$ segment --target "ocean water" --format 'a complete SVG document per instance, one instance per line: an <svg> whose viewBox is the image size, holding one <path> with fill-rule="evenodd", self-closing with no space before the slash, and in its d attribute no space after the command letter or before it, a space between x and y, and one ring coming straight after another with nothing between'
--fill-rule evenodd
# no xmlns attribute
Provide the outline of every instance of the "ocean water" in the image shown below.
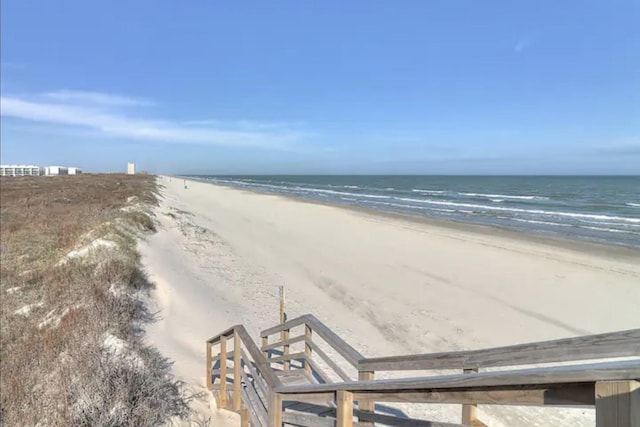
<svg viewBox="0 0 640 427"><path fill-rule="evenodd" d="M546 176L214 176L199 175L191 177L221 185L335 203L468 223L492 225L539 235L546 235L640 248L640 176L613 177L609 176L550 177Z"/></svg>

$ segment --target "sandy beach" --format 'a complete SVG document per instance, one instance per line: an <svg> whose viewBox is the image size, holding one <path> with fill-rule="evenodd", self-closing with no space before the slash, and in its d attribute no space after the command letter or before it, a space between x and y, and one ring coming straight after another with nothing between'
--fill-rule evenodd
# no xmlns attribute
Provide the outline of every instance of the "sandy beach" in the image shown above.
<svg viewBox="0 0 640 427"><path fill-rule="evenodd" d="M574 243L562 243L479 227L454 226L255 193L188 180L185 190L182 178L158 177L164 195L156 214L160 230L141 244L143 262L156 288L153 301L161 319L149 329L149 340L174 361L175 374L195 387L204 385L205 340L233 324L243 323L257 340L259 331L278 322L278 286L286 286L288 317L312 312L366 356L474 349L640 327L637 312L640 305L640 252ZM494 425L593 425L593 411L572 409L565 410L502 408L480 407L480 417ZM433 420L459 422L459 407L430 405L406 411ZM533 414L546 414L543 420Z"/></svg>

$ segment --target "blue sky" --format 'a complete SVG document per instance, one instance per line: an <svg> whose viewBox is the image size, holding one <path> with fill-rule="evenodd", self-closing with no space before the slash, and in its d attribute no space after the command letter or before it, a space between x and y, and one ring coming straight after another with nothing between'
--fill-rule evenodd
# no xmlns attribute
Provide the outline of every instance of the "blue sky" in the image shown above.
<svg viewBox="0 0 640 427"><path fill-rule="evenodd" d="M126 161L134 161L144 170L167 173L215 173L568 174L640 174L640 2L636 1L312 1L199 2L114 0L107 2L6 0L2 2L1 51L1 154L3 163L67 164L93 171L125 170Z"/></svg>

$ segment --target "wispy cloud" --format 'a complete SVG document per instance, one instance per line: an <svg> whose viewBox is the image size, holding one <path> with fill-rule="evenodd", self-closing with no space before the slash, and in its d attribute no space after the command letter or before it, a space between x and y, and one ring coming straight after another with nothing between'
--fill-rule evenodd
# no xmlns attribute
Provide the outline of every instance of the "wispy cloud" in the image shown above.
<svg viewBox="0 0 640 427"><path fill-rule="evenodd" d="M134 106L153 105L151 101L139 98L128 97L123 95L102 93L98 92L65 90L61 90L57 91L49 92L43 94L43 97L52 100L66 102L74 102L78 103L111 106Z"/></svg>
<svg viewBox="0 0 640 427"><path fill-rule="evenodd" d="M81 92L64 90L32 96L1 96L0 109L3 118L14 118L42 124L47 124L95 131L98 135L132 140L156 142L196 144L236 147L254 147L290 150L307 135L303 131L280 125L259 124L252 122L196 122L174 121L134 116L130 107L152 104L136 98L97 92ZM243 123L242 128L238 128L238 123ZM126 107L126 113L122 111Z"/></svg>
<svg viewBox="0 0 640 427"><path fill-rule="evenodd" d="M532 41L532 40L528 38L524 38L524 39L519 40L514 47L514 52L516 53L520 53L526 49L527 47L531 45Z"/></svg>

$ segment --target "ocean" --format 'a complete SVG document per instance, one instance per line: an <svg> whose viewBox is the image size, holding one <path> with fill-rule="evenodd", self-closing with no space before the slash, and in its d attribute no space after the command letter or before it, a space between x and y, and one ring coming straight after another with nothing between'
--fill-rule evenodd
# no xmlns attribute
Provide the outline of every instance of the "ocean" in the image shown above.
<svg viewBox="0 0 640 427"><path fill-rule="evenodd" d="M375 209L467 223L490 225L535 234L640 248L640 176L219 176L198 175L189 177L222 185L313 200Z"/></svg>

